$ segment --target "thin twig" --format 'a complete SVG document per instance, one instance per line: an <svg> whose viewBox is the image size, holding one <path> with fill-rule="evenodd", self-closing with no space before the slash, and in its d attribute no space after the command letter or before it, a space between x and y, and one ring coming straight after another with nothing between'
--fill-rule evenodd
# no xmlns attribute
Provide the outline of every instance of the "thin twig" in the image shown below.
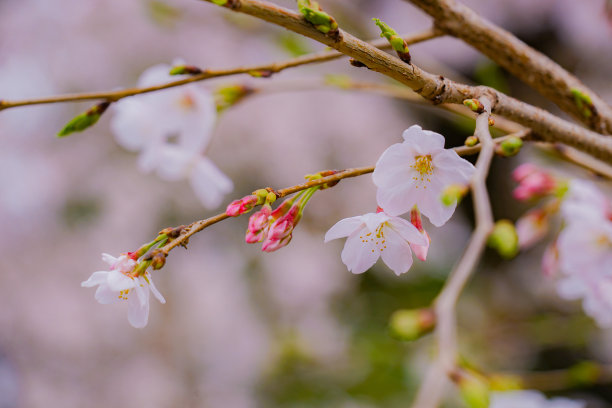
<svg viewBox="0 0 612 408"><path fill-rule="evenodd" d="M395 79L408 86L423 97L437 103L461 103L467 98L479 98L486 95L491 101L493 112L531 128L538 137L550 142L561 142L577 148L603 160L612 161L612 138L608 138L562 119L544 110L517 100L488 87L474 87L452 81L446 78L426 72L415 65L406 63L398 58L380 50L342 30L336 36L329 36L322 33L295 12L262 0L241 0L232 3L232 10L250 15L275 24L323 43L353 58L373 70ZM213 0L201 0L209 2Z"/></svg>
<svg viewBox="0 0 612 408"><path fill-rule="evenodd" d="M0 110L22 106L93 100L105 100L114 102L126 97L162 90L212 78L248 73L262 72L270 74L277 73L285 69L310 64L329 61L345 56L336 50L328 50L272 63L217 70L205 70L201 73L182 79L160 85L138 88L131 88L114 91L71 94L11 101L0 99ZM405 36L405 41L410 44L426 41L443 35L438 31L431 28L414 34ZM378 39L370 42L371 46L383 49L391 48L389 43L384 39Z"/></svg>
<svg viewBox="0 0 612 408"><path fill-rule="evenodd" d="M492 158L494 154L494 142L490 135L488 122L490 114L491 102L486 98L480 98L486 110L477 117L475 134L481 142L482 148L476 164L476 171L470 183L474 202L475 224L475 229L464 253L460 260L451 273L444 287L436 299L435 308L437 323L435 330L435 338L437 342L437 359L429 368L413 405L414 408L434 408L438 406L442 397L445 379L456 367L457 345L455 306L459 296L476 266L485 247L487 238L493 226L493 218L486 185L486 180Z"/></svg>

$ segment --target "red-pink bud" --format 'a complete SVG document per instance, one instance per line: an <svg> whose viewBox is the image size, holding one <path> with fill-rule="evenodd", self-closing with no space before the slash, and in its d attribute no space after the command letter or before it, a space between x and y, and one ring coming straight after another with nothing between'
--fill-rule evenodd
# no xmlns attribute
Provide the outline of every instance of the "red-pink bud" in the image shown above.
<svg viewBox="0 0 612 408"><path fill-rule="evenodd" d="M245 239L246 243L254 243L261 242L265 236L267 232L270 222L269 220L272 212L272 208L269 204L265 204L260 211L253 214L249 219L248 227Z"/></svg>
<svg viewBox="0 0 612 408"><path fill-rule="evenodd" d="M410 244L411 249L418 259L422 261L426 261L427 255L431 240L428 234L425 230L420 231L424 234L427 240L427 244L425 245L418 245L411 243Z"/></svg>
<svg viewBox="0 0 612 408"><path fill-rule="evenodd" d="M424 232L424 229L422 225L422 220L420 212L416 206L410 211L410 221L420 232Z"/></svg>
<svg viewBox="0 0 612 408"><path fill-rule="evenodd" d="M556 189L557 183L555 179L549 173L542 170L536 166L528 163L526 163L515 169L513 173L513 178L520 183L513 192L513 196L519 200L527 200L534 197L543 196L553 193Z"/></svg>
<svg viewBox="0 0 612 408"><path fill-rule="evenodd" d="M268 252L272 252L277 250L287 245L288 245L292 238L292 234L288 235L282 239L278 240L269 240L267 239L263 242L262 247L262 251Z"/></svg>
<svg viewBox="0 0 612 408"><path fill-rule="evenodd" d="M257 195L249 195L237 200L233 201L227 206L226 213L229 216L235 217L250 211L253 207L259 203L260 199Z"/></svg>
<svg viewBox="0 0 612 408"><path fill-rule="evenodd" d="M300 205L292 205L286 214L279 218L271 224L268 230L261 249L266 252L272 252L285 246L290 242L292 235L292 231L299 221L300 217Z"/></svg>

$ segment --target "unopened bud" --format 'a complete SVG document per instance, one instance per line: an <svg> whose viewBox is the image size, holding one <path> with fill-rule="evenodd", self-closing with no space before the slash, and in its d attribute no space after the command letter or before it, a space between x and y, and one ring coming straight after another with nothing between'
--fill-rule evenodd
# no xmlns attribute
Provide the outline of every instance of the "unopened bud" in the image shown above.
<svg viewBox="0 0 612 408"><path fill-rule="evenodd" d="M464 146L472 147L479 143L479 141L478 137L474 136L470 136L466 138L464 144L466 145Z"/></svg>
<svg viewBox="0 0 612 408"><path fill-rule="evenodd" d="M502 156L506 157L510 157L516 155L520 150L523 145L522 139L515 136L511 136L503 141L497 146L496 153Z"/></svg>
<svg viewBox="0 0 612 408"><path fill-rule="evenodd" d="M253 194L249 195L237 200L235 200L228 205L226 209L226 213L228 216L235 217L243 214L250 211L252 209L257 205L263 204L267 193L264 189L266 195L260 196L262 195Z"/></svg>
<svg viewBox="0 0 612 408"><path fill-rule="evenodd" d="M588 361L584 361L572 366L569 370L569 379L572 386L581 387L588 386L596 384L602 373L601 367L597 364L593 362Z"/></svg>
<svg viewBox="0 0 612 408"><path fill-rule="evenodd" d="M338 29L338 25L334 18L322 10L318 3L312 0L297 0L298 9L305 19L310 23L319 31L330 36L337 36L339 32Z"/></svg>
<svg viewBox="0 0 612 408"><path fill-rule="evenodd" d="M597 111L594 105L590 96L576 88L572 88L571 92L574 98L574 101L578 109L583 116L588 119L592 117L597 115Z"/></svg>
<svg viewBox="0 0 612 408"><path fill-rule="evenodd" d="M458 204L461 200L467 193L469 189L466 185L460 184L453 184L446 187L443 191L441 197L442 202L445 206L449 206L454 204Z"/></svg>
<svg viewBox="0 0 612 408"><path fill-rule="evenodd" d="M240 85L230 85L218 88L217 88L214 93L216 105L217 105L217 111L221 112L234 105L241 101L241 100L255 91L251 88L246 86Z"/></svg>
<svg viewBox="0 0 612 408"><path fill-rule="evenodd" d="M504 258L509 259L514 257L518 252L519 247L518 242L518 236L513 223L508 220L500 220L495 223L493 230L488 239L488 245L495 250Z"/></svg>
<svg viewBox="0 0 612 408"><path fill-rule="evenodd" d="M166 260L166 256L163 252L159 251L156 251L152 257L151 266L154 270L158 270L162 268L165 264Z"/></svg>
<svg viewBox="0 0 612 408"><path fill-rule="evenodd" d="M489 408L490 400L490 390L489 385L484 377L474 372L462 369L456 371L451 374L451 378L458 386L462 398L468 408Z"/></svg>
<svg viewBox="0 0 612 408"><path fill-rule="evenodd" d="M490 116L488 120L488 124L489 126L493 126L495 125L495 121L493 117Z"/></svg>
<svg viewBox="0 0 612 408"><path fill-rule="evenodd" d="M169 75L194 75L201 74L202 70L199 68L195 66L185 65L180 65L178 66L172 67L170 71L169 70Z"/></svg>
<svg viewBox="0 0 612 408"><path fill-rule="evenodd" d="M483 104L477 99L467 99L463 101L463 104L471 110L477 113L483 113L485 109Z"/></svg>
<svg viewBox="0 0 612 408"><path fill-rule="evenodd" d="M68 122L57 134L58 137L64 137L73 133L82 131L94 125L99 120L101 116L106 110L111 103L107 101L95 105L85 112L78 115Z"/></svg>
<svg viewBox="0 0 612 408"><path fill-rule="evenodd" d="M394 338L405 341L412 341L417 339L432 331L435 326L436 318L434 311L428 308L426 309L414 309L410 310L406 309L395 311L391 316L389 324L390 332Z"/></svg>
<svg viewBox="0 0 612 408"><path fill-rule="evenodd" d="M380 28L381 32L380 36L386 38L390 44L397 54L404 62L409 63L411 62L411 58L407 42L403 38L399 36L397 32L386 23L377 18L373 18L373 20L378 27Z"/></svg>

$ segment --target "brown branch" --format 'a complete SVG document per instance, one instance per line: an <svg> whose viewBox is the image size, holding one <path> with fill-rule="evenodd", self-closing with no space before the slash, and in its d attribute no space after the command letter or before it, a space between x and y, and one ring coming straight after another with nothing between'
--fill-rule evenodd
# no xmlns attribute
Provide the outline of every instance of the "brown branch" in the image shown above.
<svg viewBox="0 0 612 408"><path fill-rule="evenodd" d="M592 90L550 58L530 47L509 32L497 26L455 0L408 0L435 18L434 19L436 27L451 35L458 37L478 50L527 84L558 105L561 109L570 114L597 132L612 134L612 108ZM571 89L576 89L589 96L597 114L587 117L581 111L575 101Z"/></svg>
<svg viewBox="0 0 612 408"><path fill-rule="evenodd" d="M492 111L532 129L537 136L547 141L564 143L584 151L603 160L612 161L612 138L608 139L601 135L559 118L544 110L517 100L488 87L474 87L458 83L427 72L412 64L407 64L400 59L378 49L342 30L335 36L328 36L320 32L295 12L265 1L255 0L242 0L232 2L232 10L250 15L278 25L323 43L353 58L373 70L388 76L408 86L425 98L437 103L462 103L464 99L488 96L492 102Z"/></svg>
<svg viewBox="0 0 612 408"><path fill-rule="evenodd" d="M474 211L476 219L474 232L463 255L451 273L444 287L436 299L434 309L436 314L437 322L434 334L437 342L437 359L429 368L413 405L414 408L434 408L438 406L442 397L445 378L452 373L456 366L457 344L455 306L459 296L476 266L485 247L487 238L493 226L493 218L486 186L486 180L491 162L494 154L494 142L490 135L488 122L490 114L491 102L486 98L480 98L486 110L477 117L475 134L481 142L482 148L476 164L476 171L470 183L474 202Z"/></svg>
<svg viewBox="0 0 612 408"><path fill-rule="evenodd" d="M316 63L320 63L336 59L345 55L335 50L330 50L310 54L282 61L271 63L217 70L204 70L200 73L186 78L159 85L140 88L130 88L114 91L71 94L20 100L0 100L0 111L10 108L32 105L95 100L105 100L114 102L126 97L162 90L208 79L246 73L262 72L270 74L277 73L289 68ZM426 41L443 35L437 30L429 29L414 34L405 36L405 41L410 44ZM389 43L384 39L378 39L370 42L371 46L383 49L391 48Z"/></svg>

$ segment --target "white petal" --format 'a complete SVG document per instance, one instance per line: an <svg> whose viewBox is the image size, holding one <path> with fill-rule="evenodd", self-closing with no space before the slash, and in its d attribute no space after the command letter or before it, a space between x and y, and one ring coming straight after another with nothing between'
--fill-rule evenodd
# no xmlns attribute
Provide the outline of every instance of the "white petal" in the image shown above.
<svg viewBox="0 0 612 408"><path fill-rule="evenodd" d="M205 207L212 209L218 207L222 202L226 194L233 190L233 182L211 161L208 158L200 157L197 162L191 173L190 182L195 193Z"/></svg>
<svg viewBox="0 0 612 408"><path fill-rule="evenodd" d="M402 132L405 143L413 147L421 155L427 155L444 148L445 138L441 135L431 131L423 131L421 127L417 125L414 125Z"/></svg>
<svg viewBox="0 0 612 408"><path fill-rule="evenodd" d="M117 102L114 109L115 113L112 118L110 124L111 129L117 143L127 150L136 151L143 149L147 144L161 139L163 133L160 127L156 125L155 117L159 115L155 109L142 98L134 97Z"/></svg>
<svg viewBox="0 0 612 408"><path fill-rule="evenodd" d="M134 288L134 294L131 293L131 298L135 294L137 298L141 305L149 304L149 291L148 284L144 278L140 277L136 280L137 284Z"/></svg>
<svg viewBox="0 0 612 408"><path fill-rule="evenodd" d="M140 171L146 174L153 172L157 166L161 159L161 154L160 149L161 145L159 143L155 143L146 146L143 151L138 158L138 167Z"/></svg>
<svg viewBox="0 0 612 408"><path fill-rule="evenodd" d="M108 287L112 290L117 292L130 289L136 286L136 282L135 279L129 277L120 272L116 271L110 271L108 275L107 280Z"/></svg>
<svg viewBox="0 0 612 408"><path fill-rule="evenodd" d="M364 243L360 236L363 236L368 233L368 229L364 228L363 229L356 231L348 237L340 257L351 273L358 274L364 272L374 265L380 256L380 252L375 248L375 244L371 241L368 240Z"/></svg>
<svg viewBox="0 0 612 408"><path fill-rule="evenodd" d="M147 325L148 321L149 309L149 302L141 303L136 296L130 296L128 300L128 320L131 325L136 328L143 328Z"/></svg>
<svg viewBox="0 0 612 408"><path fill-rule="evenodd" d="M364 224L361 216L352 217L343 219L339 221L329 229L325 235L324 242L328 242L332 240L348 236L359 228L362 228Z"/></svg>
<svg viewBox="0 0 612 408"><path fill-rule="evenodd" d="M83 287L92 287L97 285L104 284L106 283L109 272L107 271L97 271L92 274L87 280L82 282L81 285Z"/></svg>
<svg viewBox="0 0 612 408"><path fill-rule="evenodd" d="M417 196L416 196L414 187L411 180L410 184L394 188L378 188L376 197L378 205L383 208L385 213L392 216L398 216L406 213L411 210L416 203Z"/></svg>
<svg viewBox="0 0 612 408"><path fill-rule="evenodd" d="M427 193L420 196L417 204L419 209L423 215L427 216L430 222L436 226L439 227L446 223L454 213L457 205L456 203L449 205L444 205L441 200L441 190L437 185L436 180L432 180L428 187Z"/></svg>
<svg viewBox="0 0 612 408"><path fill-rule="evenodd" d="M432 157L432 161L434 168L434 177L440 180L442 185L459 184L467 184L470 180L475 171L475 167L468 161L462 158L453 150L450 149L441 151Z"/></svg>
<svg viewBox="0 0 612 408"><path fill-rule="evenodd" d="M388 215L383 212L377 213L370 213L362 215L362 219L366 225L367 229L371 232L375 232L379 226L390 219Z"/></svg>
<svg viewBox="0 0 612 408"><path fill-rule="evenodd" d="M168 64L157 64L146 69L140 76L138 82L138 87L148 87L162 84L170 82L177 79L168 74L171 68Z"/></svg>
<svg viewBox="0 0 612 408"><path fill-rule="evenodd" d="M149 287L154 296L157 298L160 303L165 304L166 302L165 298L163 296L156 287L150 275L148 275L149 285Z"/></svg>
<svg viewBox="0 0 612 408"><path fill-rule="evenodd" d="M100 285L96 291L95 295L95 299L102 304L109 304L117 302L119 299L119 293L110 289L107 285Z"/></svg>
<svg viewBox="0 0 612 408"><path fill-rule="evenodd" d="M407 176L412 170L411 166L415 161L414 157L415 155L414 150L405 144L394 144L385 150L378 160L375 167L372 177L374 184L380 188L395 188L411 182L411 179Z"/></svg>
<svg viewBox="0 0 612 408"><path fill-rule="evenodd" d="M116 258L111 255L106 253L102 253L102 260L111 266L111 267L114 266L119 259L120 258Z"/></svg>
<svg viewBox="0 0 612 408"><path fill-rule="evenodd" d="M405 241L419 245L424 245L428 244L428 242L424 235L416 228L413 224L406 220L398 217L394 217L389 223L391 226L390 230L393 230ZM388 230L390 229L385 229L385 234Z"/></svg>
<svg viewBox="0 0 612 408"><path fill-rule="evenodd" d="M392 229L385 229L385 241L386 248L382 248L381 256L386 265L397 275L407 272L413 264L412 253L409 244L396 232Z"/></svg>
<svg viewBox="0 0 612 408"><path fill-rule="evenodd" d="M182 180L188 176L196 160L198 160L198 153L175 145L166 145L159 149L159 160L156 166L157 173L161 179L168 181L177 181Z"/></svg>

